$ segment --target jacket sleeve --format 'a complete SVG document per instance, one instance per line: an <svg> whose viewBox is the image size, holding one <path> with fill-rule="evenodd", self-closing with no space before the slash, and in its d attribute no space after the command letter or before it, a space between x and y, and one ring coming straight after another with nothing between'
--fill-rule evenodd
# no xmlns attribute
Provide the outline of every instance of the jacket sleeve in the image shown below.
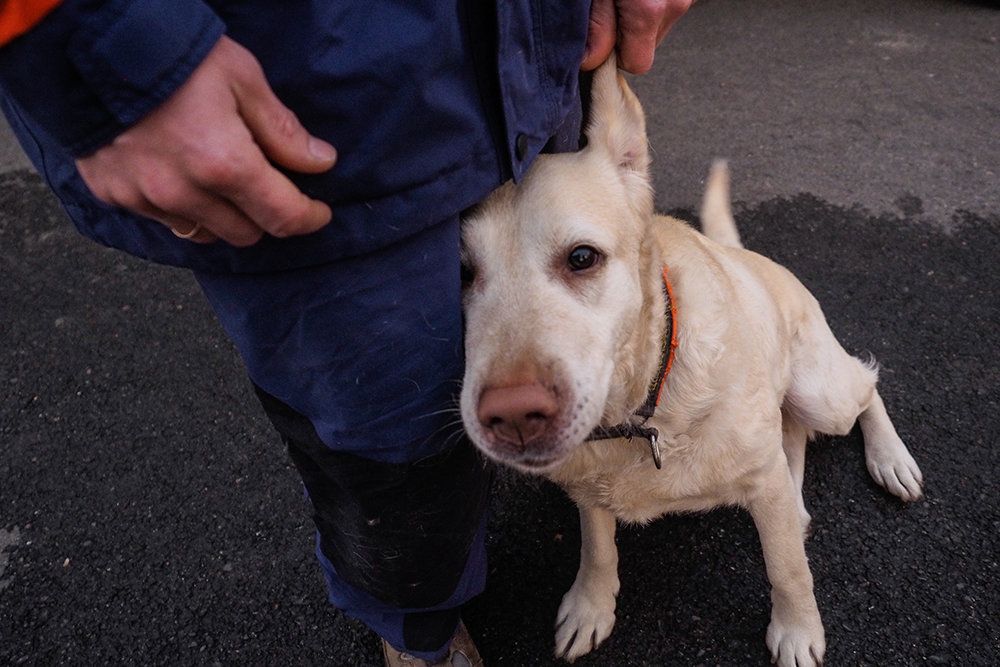
<svg viewBox="0 0 1000 667"><path fill-rule="evenodd" d="M224 24L203 0L66 0L36 25L0 48L0 93L9 97L29 123L40 127L75 157L85 156L111 140L166 100L188 77L224 33Z"/></svg>

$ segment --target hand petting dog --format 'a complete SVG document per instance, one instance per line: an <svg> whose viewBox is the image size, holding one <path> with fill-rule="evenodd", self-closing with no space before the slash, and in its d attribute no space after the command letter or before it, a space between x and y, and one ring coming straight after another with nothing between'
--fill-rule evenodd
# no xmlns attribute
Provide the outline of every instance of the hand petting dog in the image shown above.
<svg viewBox="0 0 1000 667"><path fill-rule="evenodd" d="M588 71L595 69L607 60L611 53L617 48L619 67L633 74L643 74L651 69L656 48L676 22L693 5L693 0L594 0L591 7L590 24L587 45L581 69Z"/></svg>

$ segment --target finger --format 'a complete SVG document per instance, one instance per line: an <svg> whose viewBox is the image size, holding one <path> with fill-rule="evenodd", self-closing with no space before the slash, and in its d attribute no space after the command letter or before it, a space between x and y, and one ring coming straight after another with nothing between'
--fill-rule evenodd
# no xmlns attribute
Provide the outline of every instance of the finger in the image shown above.
<svg viewBox="0 0 1000 667"><path fill-rule="evenodd" d="M258 148L251 146L246 149L249 156L235 160L236 167L232 169L223 168L219 178L209 178L205 188L211 192L217 192L237 208L256 225L273 236L282 237L311 233L325 226L332 219L332 211L326 204L310 198L301 192L291 180L268 163Z"/></svg>
<svg viewBox="0 0 1000 667"><path fill-rule="evenodd" d="M201 244L210 243L218 240L217 236L196 221L161 210L151 204L147 204L140 213L144 216L153 219L168 227L178 238L188 241Z"/></svg>
<svg viewBox="0 0 1000 667"><path fill-rule="evenodd" d="M618 55L620 67L633 74L642 74L648 71L652 66L660 25L659 16L655 14L655 10L640 3L637 7L622 14L619 18L619 26L620 38L618 45Z"/></svg>
<svg viewBox="0 0 1000 667"><path fill-rule="evenodd" d="M204 193L194 199L190 208L178 213L171 214L173 218L200 222L201 230L194 238L199 240L219 238L236 247L246 247L256 244L263 236L263 230L228 201L208 193ZM190 224L182 229L190 230Z"/></svg>
<svg viewBox="0 0 1000 667"><path fill-rule="evenodd" d="M223 198L188 183L162 178L155 181L146 181L142 193L143 200L139 204L139 209L142 214L167 224L175 233L183 238L197 225L202 228L188 240L199 242L209 242L220 238L237 247L245 247L258 242L263 235L263 230L237 208Z"/></svg>
<svg viewBox="0 0 1000 667"><path fill-rule="evenodd" d="M656 44L655 33L639 34L623 34L619 47L619 64L622 69L633 74L643 74L649 71L652 67Z"/></svg>
<svg viewBox="0 0 1000 667"><path fill-rule="evenodd" d="M583 60L581 64L581 70L588 71L595 69L605 62L612 52L614 48L617 36L616 8L614 0L593 0L589 20L589 27L586 47Z"/></svg>
<svg viewBox="0 0 1000 667"><path fill-rule="evenodd" d="M233 135L243 135L235 138L230 137L218 142L221 148L207 151L196 160L191 160L188 171L194 183L207 192L216 194L229 201L257 226L274 236L279 237L310 233L319 229L330 221L332 213L328 205L305 196L288 178L269 163L259 146L254 143L246 127L240 122L238 128L231 128Z"/></svg>
<svg viewBox="0 0 1000 667"><path fill-rule="evenodd" d="M217 236L196 222L171 216L171 220L167 225L178 238L196 243L206 244L219 240ZM187 228L183 229L186 224Z"/></svg>
<svg viewBox="0 0 1000 667"><path fill-rule="evenodd" d="M620 39L618 47L620 67L635 74L643 74L651 69L654 59L656 48L679 18L687 11L691 4L691 0L665 0L658 2L638 2L623 8L619 20Z"/></svg>
<svg viewBox="0 0 1000 667"><path fill-rule="evenodd" d="M233 88L239 113L266 156L282 166L295 171L307 173L320 173L332 168L338 155L332 145L310 134L301 124L296 115L279 100L271 88L255 59L246 66L244 74Z"/></svg>

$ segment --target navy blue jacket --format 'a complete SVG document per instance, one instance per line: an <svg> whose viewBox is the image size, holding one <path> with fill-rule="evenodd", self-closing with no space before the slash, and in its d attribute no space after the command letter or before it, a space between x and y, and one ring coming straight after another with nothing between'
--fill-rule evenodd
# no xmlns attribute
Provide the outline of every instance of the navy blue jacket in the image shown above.
<svg viewBox="0 0 1000 667"><path fill-rule="evenodd" d="M48 181L79 230L96 241L154 261L211 272L266 272L318 264L379 249L463 210L510 177L519 178L578 102L577 77L586 37L589 2L390 0L366 2L319 0L67 0L35 28L0 50L0 88L3 110L33 163ZM256 55L279 98L295 112L309 131L337 146L340 158L334 170L322 175L288 174L305 193L332 205L334 222L312 235L279 240L268 236L251 248L238 249L221 242L203 246L178 239L163 225L94 200L75 169L74 158L87 155L142 118L182 84L224 32Z"/></svg>

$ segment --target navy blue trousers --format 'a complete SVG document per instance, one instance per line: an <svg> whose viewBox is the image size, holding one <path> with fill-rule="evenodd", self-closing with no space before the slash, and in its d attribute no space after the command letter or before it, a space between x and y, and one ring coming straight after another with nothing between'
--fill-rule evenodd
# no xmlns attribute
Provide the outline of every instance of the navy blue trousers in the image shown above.
<svg viewBox="0 0 1000 667"><path fill-rule="evenodd" d="M399 649L432 661L442 656L458 622L460 606L484 589L486 569L484 539L490 468L464 437L457 409L463 358L459 256L459 223L456 217L375 253L320 266L272 274L196 274L202 288L243 358L265 409L286 444L312 503L317 531L317 554L327 581L330 601L344 612L360 620Z"/></svg>

